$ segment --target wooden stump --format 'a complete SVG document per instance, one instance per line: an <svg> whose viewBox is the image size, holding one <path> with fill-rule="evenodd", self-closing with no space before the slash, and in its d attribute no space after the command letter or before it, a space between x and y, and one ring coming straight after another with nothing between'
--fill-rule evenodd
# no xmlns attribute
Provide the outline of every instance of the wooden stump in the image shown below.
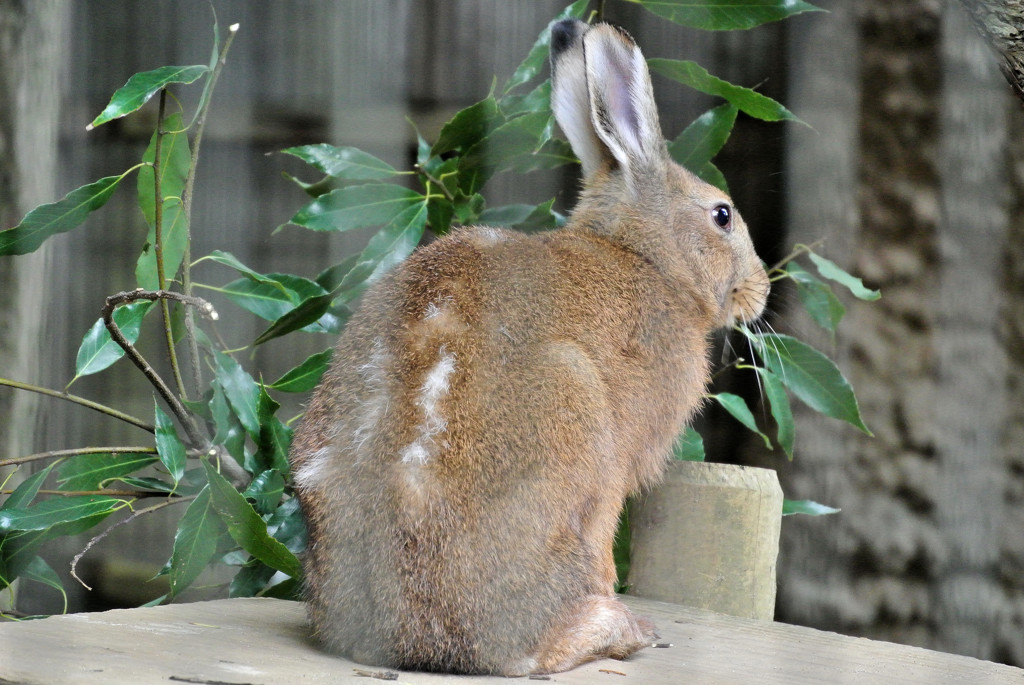
<svg viewBox="0 0 1024 685"><path fill-rule="evenodd" d="M776 591L776 570L783 498L775 470L699 462L672 462L661 486L635 501L630 511L632 546L628 593L638 596L702 608L730 615L766 620L773 620Z"/></svg>

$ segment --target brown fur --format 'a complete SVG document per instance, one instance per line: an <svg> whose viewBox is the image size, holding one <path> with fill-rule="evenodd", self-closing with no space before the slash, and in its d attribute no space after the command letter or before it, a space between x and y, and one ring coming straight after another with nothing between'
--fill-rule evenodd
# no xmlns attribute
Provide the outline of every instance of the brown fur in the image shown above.
<svg viewBox="0 0 1024 685"><path fill-rule="evenodd" d="M632 40L612 27L558 24L553 58L555 98L573 88L591 98L565 97L555 113L588 170L581 200L566 228L532 237L497 229L464 228L418 251L372 288L339 341L334 360L297 432L290 458L311 538L305 561L310 618L317 636L328 649L364 663L401 668L510 675L559 671L602 656L623 658L653 641L653 626L615 600L612 542L624 497L657 480L673 441L700 403L709 375L708 334L738 318L755 319L763 308L769 285L737 212L728 232L712 223L710 210L729 199L668 160L659 131L645 133L641 146L629 144L629 121L657 127L646 67L623 65L623 55L643 64ZM591 85L606 53L616 69L635 79L633 111L616 118L612 102L605 128L602 95Z"/></svg>

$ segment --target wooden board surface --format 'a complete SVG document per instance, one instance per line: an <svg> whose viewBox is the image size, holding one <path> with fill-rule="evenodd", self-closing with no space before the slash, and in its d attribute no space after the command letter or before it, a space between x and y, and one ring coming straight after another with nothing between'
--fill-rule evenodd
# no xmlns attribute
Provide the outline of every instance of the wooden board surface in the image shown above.
<svg viewBox="0 0 1024 685"><path fill-rule="evenodd" d="M297 603L266 599L234 599L159 607L62 616L35 621L0 624L0 685L15 683L30 685L188 683L212 685L295 685L350 682L372 685L383 672L320 653L309 641L303 607ZM627 604L656 620L664 647L647 649L625 662L602 660L535 682L616 684L707 683L814 685L837 683L923 685L951 683L1024 685L1024 670L963 657L792 626L731 617L665 603L627 597ZM395 682L412 684L510 682L507 678L465 677L405 672L396 674Z"/></svg>

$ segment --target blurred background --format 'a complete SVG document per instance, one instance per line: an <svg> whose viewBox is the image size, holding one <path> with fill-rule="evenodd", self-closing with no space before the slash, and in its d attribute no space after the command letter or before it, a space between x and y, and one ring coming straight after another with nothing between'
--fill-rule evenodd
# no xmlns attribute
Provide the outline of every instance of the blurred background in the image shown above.
<svg viewBox="0 0 1024 685"><path fill-rule="evenodd" d="M777 620L1024 666L1024 256L1024 112L958 3L935 0L817 0L827 10L737 33L705 33L674 26L628 2L606 1L605 18L629 29L648 56L696 60L713 74L780 100L809 126L741 120L717 161L767 263L774 262L805 242L884 293L876 304L844 299L848 313L836 337L812 340L838 362L856 389L873 438L811 412L798 413L796 456L791 464L713 413L703 418L710 460L774 467L789 498L812 499L843 509L837 516L786 518L780 555ZM310 276L363 246L366 235L326 236L294 228L272 235L307 199L282 171L313 182L316 176L276 150L319 141L360 147L401 168L415 160L416 128L430 140L443 122L505 80L567 0L347 0L343 2L214 0L221 31L236 21L241 27L218 86L203 145L193 211L194 256L225 249L259 272L284 271ZM161 65L207 63L212 39L211 3L201 0L6 0L0 4L0 227L13 227L30 208L137 163L153 131L155 106L87 133L84 129L131 74ZM53 239L37 254L0 262L0 376L60 389L72 379L76 349L109 294L134 286L133 265L146 233L131 192L120 192L82 228ZM163 593L146 583L166 561L174 522L157 514L121 528L90 551L81 565L93 593L65 577L73 611L131 605ZM0 388L0 458L86 445L148 444L143 432L68 403ZM486 188L490 204L544 201L556 195L561 211L572 207L577 182L575 168L495 180ZM144 416L153 410L151 394L122 361L107 373L78 380L69 391ZM663 128L670 139L716 101L655 76ZM293 335L257 348L246 364L270 379L333 341ZM767 319L777 329L813 339L813 327L790 308L796 296L780 287ZM251 339L264 325L207 292L225 319L218 329L231 344ZM19 608L46 613L62 609L56 592L29 584ZM87 541L83 538L49 551L50 564L66 577L69 560ZM206 262L193 277L217 287L236 275Z"/></svg>

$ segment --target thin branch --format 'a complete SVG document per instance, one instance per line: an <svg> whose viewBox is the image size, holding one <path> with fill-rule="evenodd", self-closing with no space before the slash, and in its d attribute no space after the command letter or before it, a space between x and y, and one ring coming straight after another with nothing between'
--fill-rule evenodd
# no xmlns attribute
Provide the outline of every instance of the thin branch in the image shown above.
<svg viewBox="0 0 1024 685"><path fill-rule="evenodd" d="M173 299L197 308L205 315L216 320L217 315L211 304L200 298L188 296L171 291L148 291L140 290L124 292L108 297L102 312L102 318L113 340L124 350L126 355L142 372L155 388L181 423L193 445L205 448L209 445L209 441L201 435L188 412L163 380L128 340L124 336L113 319L113 313L117 306L144 299L153 301L161 299Z"/></svg>
<svg viewBox="0 0 1024 685"><path fill-rule="evenodd" d="M205 100L199 113L196 133L192 145L191 159L182 194L182 207L187 235L182 270L182 284L184 293L188 296L192 296L191 265L191 214L194 182L200 149L213 90L226 61L226 57L239 27L237 23L229 26L229 34L221 51L209 82ZM202 388L201 365L199 359L198 344L195 334L194 315L191 309L186 309L185 320L194 389L198 394Z"/></svg>
<svg viewBox="0 0 1024 685"><path fill-rule="evenodd" d="M18 457L0 460L0 468L43 460L70 457L86 454L122 454L127 453L156 454L157 450L150 446L141 446L133 447L117 446L115 447L93 447L77 448L44 452Z"/></svg>
<svg viewBox="0 0 1024 685"><path fill-rule="evenodd" d="M101 496L134 498L136 499L158 497L178 497L175 495L169 495L166 491L152 490L127 490L105 489L74 491L52 490L41 489L37 491L37 494L52 496ZM13 494L14 490L0 490L0 495L8 495Z"/></svg>
<svg viewBox="0 0 1024 685"><path fill-rule="evenodd" d="M135 512L126 518L120 521L115 523L98 535L92 538L87 544L72 560L70 569L72 577L88 590L93 590L77 574L77 565L83 556L97 543L104 538L116 528L126 524L145 514L152 513L168 506L194 500L197 496L189 496L175 499L171 499L156 505Z"/></svg>
<svg viewBox="0 0 1024 685"><path fill-rule="evenodd" d="M442 182L431 174L420 164L415 164L415 170L420 173L430 182L438 186L443 195L444 198L454 203L455 199Z"/></svg>
<svg viewBox="0 0 1024 685"><path fill-rule="evenodd" d="M151 433L155 433L155 427L147 422L109 407L78 396L4 378L0 378L0 385L12 387L68 401L86 407L131 424Z"/></svg>
<svg viewBox="0 0 1024 685"><path fill-rule="evenodd" d="M153 168L154 174L154 252L157 274L158 289L162 291L167 290L167 281L163 245L163 210L162 175L163 169L161 157L163 138L166 132L163 127L167 95L167 91L164 87L160 92L159 105L155 135ZM174 344L169 302L165 297L159 301L170 365L180 397L187 399L188 395L182 378Z"/></svg>
<svg viewBox="0 0 1024 685"><path fill-rule="evenodd" d="M772 266L767 269L769 274L781 271L790 262L802 255L813 251L824 243L824 239L820 239L809 245L801 244L794 245L789 255L788 255Z"/></svg>
<svg viewBox="0 0 1024 685"><path fill-rule="evenodd" d="M167 92L165 88L161 88L160 93L154 152L153 168L154 176L154 248L159 290L166 290L166 277L164 269L162 228L162 209L163 201L161 184L161 163L162 141L164 133L162 126L165 110Z"/></svg>

